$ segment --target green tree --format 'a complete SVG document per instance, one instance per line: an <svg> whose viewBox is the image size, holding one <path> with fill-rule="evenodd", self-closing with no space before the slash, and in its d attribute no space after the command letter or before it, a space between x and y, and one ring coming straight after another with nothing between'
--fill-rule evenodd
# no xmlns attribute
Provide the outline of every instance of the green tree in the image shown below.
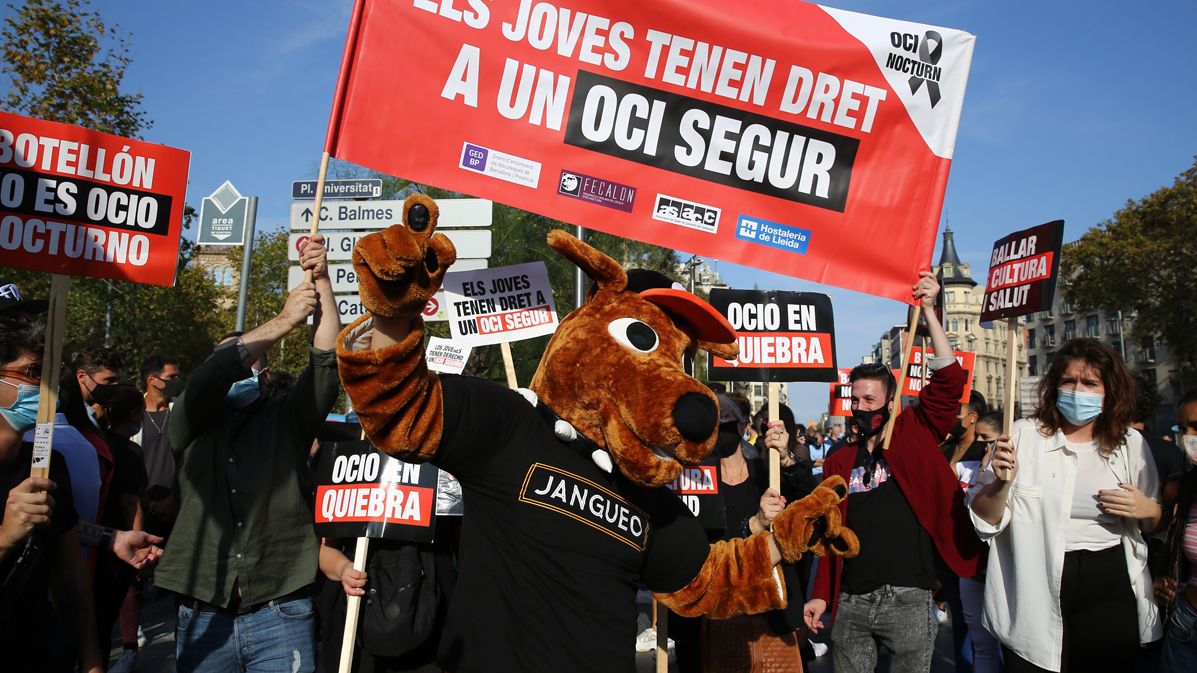
<svg viewBox="0 0 1197 673"><path fill-rule="evenodd" d="M9 75L9 91L4 97L4 107L33 117L82 126L121 136L140 138L140 133L152 124L141 109L142 94L122 92L121 84L130 60L125 39L116 26L109 28L98 14L86 10L83 0L27 0L22 6L8 5L12 13L6 20L2 33L3 72Z"/></svg>
<svg viewBox="0 0 1197 673"><path fill-rule="evenodd" d="M1197 383L1197 312L1194 308L1197 297L1197 163L1196 159L1194 165L1179 175L1175 182L1137 201L1130 201L1110 219L1092 228L1074 244L1067 246L1062 258L1063 277L1069 279L1066 295L1081 310L1134 311L1134 335L1141 341L1157 337L1165 343L1179 368L1179 385L1189 387Z"/></svg>
<svg viewBox="0 0 1197 673"><path fill-rule="evenodd" d="M116 28L109 28L98 14L87 10L82 0L29 0L20 6L9 5L10 12L0 33L0 69L8 81L2 104L7 110L42 119L78 125L111 134L136 138L152 124L141 108L141 93L126 93L121 86L130 59L124 37ZM185 371L197 364L210 352L219 324L219 291L202 270L192 265L193 248L185 239L180 247L176 287L163 287L77 277L72 279L67 314L65 359L74 349L108 343L126 357L130 379L143 357L155 352L181 357ZM6 268L4 282L16 282L27 297L46 297L49 286L49 274ZM188 229L195 212L187 206L182 227Z"/></svg>

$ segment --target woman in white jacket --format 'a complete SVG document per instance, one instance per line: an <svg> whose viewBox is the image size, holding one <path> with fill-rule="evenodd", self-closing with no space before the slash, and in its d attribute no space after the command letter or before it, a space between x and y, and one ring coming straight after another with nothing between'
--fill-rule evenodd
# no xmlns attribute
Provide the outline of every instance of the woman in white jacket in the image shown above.
<svg viewBox="0 0 1197 673"><path fill-rule="evenodd" d="M1039 386L1039 403L1033 418L1021 420L995 445L994 456L972 492L971 513L978 535L991 543L985 592L985 624L1003 645L1008 672L1037 671L1132 671L1138 645L1160 638L1161 624L1152 594L1143 533L1155 531L1162 513L1158 502L1159 480L1148 449L1137 432L1128 429L1135 393L1134 382L1115 350L1094 339L1075 339L1061 346ZM1006 481L995 476L1005 468L1012 472Z"/></svg>

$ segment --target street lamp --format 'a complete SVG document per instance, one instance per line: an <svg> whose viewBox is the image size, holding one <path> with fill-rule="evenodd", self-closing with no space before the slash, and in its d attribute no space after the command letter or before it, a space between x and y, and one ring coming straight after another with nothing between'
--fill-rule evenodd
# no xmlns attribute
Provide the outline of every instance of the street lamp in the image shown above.
<svg viewBox="0 0 1197 673"><path fill-rule="evenodd" d="M690 277L690 291L692 295L695 291L696 269L705 262L704 260L696 255L694 255L685 263L685 269L688 273Z"/></svg>

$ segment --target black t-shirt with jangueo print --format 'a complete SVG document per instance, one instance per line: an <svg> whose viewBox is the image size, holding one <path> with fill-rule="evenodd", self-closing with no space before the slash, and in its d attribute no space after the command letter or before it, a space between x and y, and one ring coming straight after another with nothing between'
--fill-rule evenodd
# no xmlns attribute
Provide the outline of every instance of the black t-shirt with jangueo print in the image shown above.
<svg viewBox="0 0 1197 673"><path fill-rule="evenodd" d="M658 592L678 591L697 575L710 549L700 524L671 490L639 488L617 472L612 476L599 469L587 454L559 441L538 411L519 395L491 381L443 375L444 435L434 463L455 475L462 482L465 512L461 540L460 577L441 640L438 662L445 670L463 673L590 671L605 673L635 671L636 593L639 582Z"/></svg>

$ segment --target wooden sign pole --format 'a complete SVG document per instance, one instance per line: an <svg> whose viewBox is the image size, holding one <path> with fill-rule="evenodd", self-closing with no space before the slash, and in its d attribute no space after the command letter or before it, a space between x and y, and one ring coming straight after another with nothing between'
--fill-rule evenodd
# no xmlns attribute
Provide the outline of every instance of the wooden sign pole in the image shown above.
<svg viewBox="0 0 1197 673"><path fill-rule="evenodd" d="M774 382L768 383L768 412L770 422L779 420L779 411L780 383ZM773 489L780 492L780 455L775 451L771 450L768 452L769 458L769 488Z"/></svg>
<svg viewBox="0 0 1197 673"><path fill-rule="evenodd" d="M904 350L889 418L885 427L882 443L883 448L888 449L897 417L901 411L901 399L913 348L914 338L922 308L921 302L911 314L911 320L906 333L906 344ZM924 361L927 355L924 351Z"/></svg>
<svg viewBox="0 0 1197 673"><path fill-rule="evenodd" d="M67 305L71 277L55 273L51 278L51 283L44 349L43 354L38 409L36 418L35 437L30 476L48 479L57 405L59 374L61 369Z"/></svg>
<svg viewBox="0 0 1197 673"><path fill-rule="evenodd" d="M1017 355L1018 357L1019 329L1017 317L1010 317L1007 321L1007 343L1006 384L1003 399L1004 408L1003 419L1003 434L1010 434L1014 420L1014 401L1018 372ZM1004 481L1009 481L1012 476L1009 469L995 469L996 476Z"/></svg>
<svg viewBox="0 0 1197 673"><path fill-rule="evenodd" d="M330 157L330 153L325 150L322 155L317 181L315 198L312 210L313 214L311 219L309 231L309 237L313 236L317 233L322 212L323 191L326 180L327 170ZM305 282L309 283L313 281L313 272L309 270L305 272Z"/></svg>
<svg viewBox="0 0 1197 673"><path fill-rule="evenodd" d="M510 344L507 342L502 342L500 346L506 374L507 382L510 389L514 390L518 388L518 384Z"/></svg>
<svg viewBox="0 0 1197 673"><path fill-rule="evenodd" d="M349 673L352 667L352 661L355 645L361 598L360 596L347 596L346 616L342 644L338 669L338 673ZM354 570L361 571L365 570L369 543L369 537L357 538L353 566Z"/></svg>

